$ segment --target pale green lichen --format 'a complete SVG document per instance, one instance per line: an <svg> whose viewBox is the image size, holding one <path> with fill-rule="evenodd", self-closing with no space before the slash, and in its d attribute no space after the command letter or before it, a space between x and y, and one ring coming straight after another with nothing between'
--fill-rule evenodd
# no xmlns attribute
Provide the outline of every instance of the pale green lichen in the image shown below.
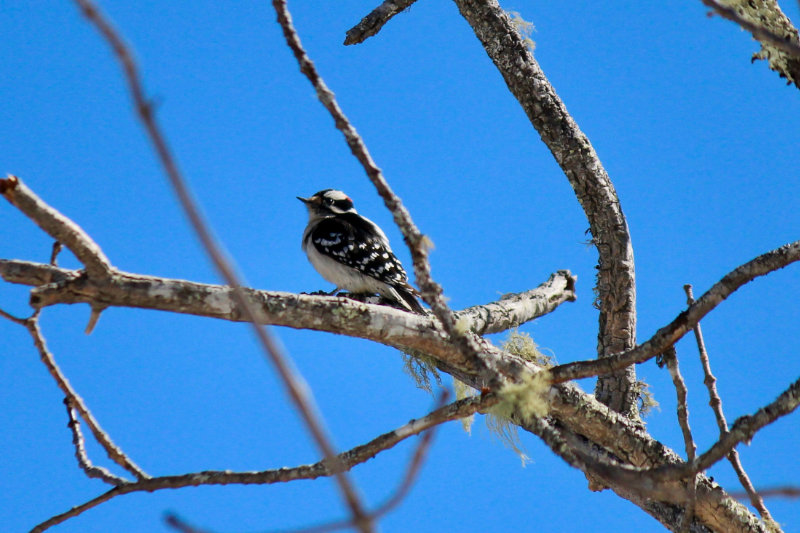
<svg viewBox="0 0 800 533"><path fill-rule="evenodd" d="M517 424L530 422L533 418L542 417L548 415L549 405L548 395L550 388L550 373L546 370L527 376L519 383L511 383L506 385L498 392L499 402L488 411L486 418L487 428L519 456L523 466L530 460L520 442L517 428Z"/></svg>
<svg viewBox="0 0 800 533"><path fill-rule="evenodd" d="M650 385L644 381L638 380L634 386L640 414L643 417L648 415L655 410L661 410L658 402L650 389Z"/></svg>
<svg viewBox="0 0 800 533"><path fill-rule="evenodd" d="M518 455L521 461L521 464L524 468L531 460L520 440L517 426L509 419L495 415L490 412L485 416L486 425L490 432L494 434L504 445Z"/></svg>
<svg viewBox="0 0 800 533"><path fill-rule="evenodd" d="M442 387L441 375L436 367L435 359L418 352L409 350L403 352L402 356L403 362L403 370L414 380L417 387L431 393L433 392L433 385L434 381L439 387Z"/></svg>
<svg viewBox="0 0 800 533"><path fill-rule="evenodd" d="M508 15L510 16L511 22L517 30L522 38L525 45L529 48L532 53L535 49L535 43L532 39L531 36L535 29L534 24L524 19L518 11L507 11Z"/></svg>
<svg viewBox="0 0 800 533"><path fill-rule="evenodd" d="M528 422L535 418L546 416L549 411L549 404L548 395L551 385L550 371L544 370L531 375L525 376L520 383L508 383L498 392L499 402L489 410L492 414L506 418L514 418L524 423Z"/></svg>
<svg viewBox="0 0 800 533"><path fill-rule="evenodd" d="M463 335L469 331L472 324L472 321L468 318L462 316L456 320L454 327L455 327L455 331L459 334Z"/></svg>
<svg viewBox="0 0 800 533"><path fill-rule="evenodd" d="M529 334L515 330L510 332L509 337L500 345L503 350L543 367L549 368L555 365L555 359L553 356L542 353L538 346Z"/></svg>
<svg viewBox="0 0 800 533"><path fill-rule="evenodd" d="M453 386L457 400L461 400L466 398L478 396L478 391L454 377L453 378ZM471 435L471 429L475 416L474 414L460 419L463 428L466 433Z"/></svg>
<svg viewBox="0 0 800 533"><path fill-rule="evenodd" d="M547 370L525 377L522 382L506 384L498 393L499 402L489 410L486 416L486 426L504 445L512 450L520 457L523 467L530 460L519 440L517 424L527 422L536 417L546 416L549 409L548 395L550 388L550 376ZM503 350L542 367L549 368L555 365L554 357L544 354L529 334L513 330L501 345Z"/></svg>
<svg viewBox="0 0 800 533"><path fill-rule="evenodd" d="M331 309L331 313L335 316L340 320L344 322L352 321L359 317L364 311L356 307L348 306L336 306Z"/></svg>

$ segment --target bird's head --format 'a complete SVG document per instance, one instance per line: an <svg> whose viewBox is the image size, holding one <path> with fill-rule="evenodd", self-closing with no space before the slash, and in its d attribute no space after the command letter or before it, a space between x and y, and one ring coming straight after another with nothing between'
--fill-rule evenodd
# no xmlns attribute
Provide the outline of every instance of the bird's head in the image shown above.
<svg viewBox="0 0 800 533"><path fill-rule="evenodd" d="M331 189L326 189L316 193L308 198L296 197L305 204L309 212L310 218L323 218L345 213L356 213L352 200L342 191Z"/></svg>

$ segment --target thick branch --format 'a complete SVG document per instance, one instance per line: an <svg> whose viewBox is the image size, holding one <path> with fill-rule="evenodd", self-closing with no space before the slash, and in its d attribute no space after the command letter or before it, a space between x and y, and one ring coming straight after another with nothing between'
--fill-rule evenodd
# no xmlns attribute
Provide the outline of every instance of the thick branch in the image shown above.
<svg viewBox="0 0 800 533"><path fill-rule="evenodd" d="M411 6L417 0L386 0L360 21L357 25L346 32L346 38L343 45L359 44L368 38L377 34L388 21L397 14Z"/></svg>
<svg viewBox="0 0 800 533"><path fill-rule="evenodd" d="M9 176L4 179L0 179L0 194L53 238L67 247L86 268L87 272L94 276L101 277L106 276L112 268L110 262L100 248L79 226L44 202L27 187L15 176Z"/></svg>
<svg viewBox="0 0 800 533"><path fill-rule="evenodd" d="M455 0L461 13L471 26L505 81L569 180L587 217L599 256L597 293L600 306L598 353L602 358L631 349L635 344L635 281L633 251L627 224L614 188L591 144L569 114L515 26L495 0ZM598 380L596 396L615 410L631 415L636 415L635 372L632 367Z"/></svg>
<svg viewBox="0 0 800 533"><path fill-rule="evenodd" d="M554 311L558 306L567 301L575 301L576 297L574 290L577 278L568 271L562 270L551 275L547 281L536 288L522 293L504 295L499 301L478 306L468 308L456 313L458 321L469 320L469 329L479 335L502 332Z"/></svg>
<svg viewBox="0 0 800 533"><path fill-rule="evenodd" d="M665 327L661 328L649 340L633 349L606 359L580 361L561 365L550 370L554 384L611 372L635 363L641 363L663 352L695 327L701 319L740 287L758 277L780 269L800 259L800 241L795 241L760 256L738 267L723 278Z"/></svg>
<svg viewBox="0 0 800 533"><path fill-rule="evenodd" d="M473 358L468 357L443 335L434 319L405 312L391 307L367 304L343 298L241 289L242 294L252 309L256 323L324 331L369 339L404 350L416 350L433 356L452 369L470 373L478 373L490 368L499 375L515 380L534 367L526 361L499 356L502 352L486 341L476 338L481 347L481 364L476 366ZM234 300L234 288L172 279L151 277L116 271L107 280L95 281L77 272L31 262L0 260L0 276L9 281L33 285L52 276L63 281L39 286L32 291L30 304L37 308L58 304L84 303L112 307L132 307L168 311L240 322L249 320Z"/></svg>
<svg viewBox="0 0 800 533"><path fill-rule="evenodd" d="M241 484L270 484L305 479L314 479L324 476L332 476L338 472L345 471L372 458L379 453L391 448L403 440L445 422L465 417L489 408L496 402L496 398L489 396L475 397L458 401L438 409L419 419L410 422L369 442L338 455L336 461L324 460L313 464L296 467L253 472L209 471L173 476L163 476L121 485L91 500L53 517L33 528L30 533L39 533L70 518L74 517L117 496L137 492L151 492L164 489L177 489L191 486Z"/></svg>

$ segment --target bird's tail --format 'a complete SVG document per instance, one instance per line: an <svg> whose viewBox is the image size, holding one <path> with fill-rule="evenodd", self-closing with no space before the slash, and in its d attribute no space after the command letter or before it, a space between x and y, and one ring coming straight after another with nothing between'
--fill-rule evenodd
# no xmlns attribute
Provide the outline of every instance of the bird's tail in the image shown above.
<svg viewBox="0 0 800 533"><path fill-rule="evenodd" d="M425 315L427 312L415 295L416 291L412 287L394 286L395 291L399 297L396 299L398 303L408 310L414 313Z"/></svg>

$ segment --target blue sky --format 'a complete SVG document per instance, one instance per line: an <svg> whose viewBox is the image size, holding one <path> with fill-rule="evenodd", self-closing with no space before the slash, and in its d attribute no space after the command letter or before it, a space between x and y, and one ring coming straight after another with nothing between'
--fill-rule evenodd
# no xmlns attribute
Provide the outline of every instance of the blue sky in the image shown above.
<svg viewBox="0 0 800 533"><path fill-rule="evenodd" d="M761 63L749 63L758 46L733 24L707 16L701 2L566 2L502 2L535 24L536 57L576 121L588 136L617 188L632 234L638 282L638 336L642 342L686 307L682 285L692 283L698 296L726 273L757 255L800 237L798 123L800 94ZM578 274L578 300L523 328L562 363L594 356L598 315L591 305L596 251L585 244L588 224L568 184L452 1L422 0L361 46L343 47L344 33L379 2L374 1L290 2L296 27L313 60L419 226L435 242L432 271L456 310L534 287L560 268ZM299 250L307 213L294 197L330 187L346 190L360 211L383 226L403 263L411 265L398 230L286 48L269 2L119 2L101 4L133 46L168 139L210 222L252 287L295 292L329 289ZM122 270L213 283L219 281L187 225L131 109L121 74L108 49L70 2L5 2L0 10L5 45L0 50L0 171L17 174L44 199L78 222ZM41 324L59 364L115 441L152 475L209 469L253 470L315 462L319 457L245 325L151 311L110 309L91 336L82 334L89 312L83 305L46 309ZM533 462L526 467L477 421L470 437L455 422L441 428L419 481L403 505L382 522L384 531L530 531L660 531L657 522L609 492L590 493L582 473L571 469L529 434L521 437ZM0 320L2 439L0 523L18 532L107 490L77 468L59 392L40 363L23 328ZM399 352L372 343L320 333L274 329L311 386L339 449L350 448L426 413L434 400L403 373ZM796 349L800 271L795 265L745 286L702 323L729 422L773 400L800 372ZM344 510L332 481L317 480L262 487L206 487L120 497L54 529L59 532L166 531L161 518L167 509L219 533L300 527L342 517ZM766 429L739 451L756 487L800 483L796 454L800 431L792 416ZM0 257L46 261L51 241L8 204L0 207ZM376 505L393 490L413 449L413 439L352 471L366 501ZM650 362L636 368L662 406L646 419L651 435L682 453L670 376ZM691 423L701 452L717 439L693 343L687 338L676 346L690 390ZM774 499L767 504L788 532L800 530L799 503ZM27 314L27 289L0 283L0 307L21 315ZM728 489L739 489L729 466L720 463L710 473ZM93 443L88 450L97 464L109 465ZM797 4L785 2L788 16L797 18ZM78 267L66 252L61 264Z"/></svg>

